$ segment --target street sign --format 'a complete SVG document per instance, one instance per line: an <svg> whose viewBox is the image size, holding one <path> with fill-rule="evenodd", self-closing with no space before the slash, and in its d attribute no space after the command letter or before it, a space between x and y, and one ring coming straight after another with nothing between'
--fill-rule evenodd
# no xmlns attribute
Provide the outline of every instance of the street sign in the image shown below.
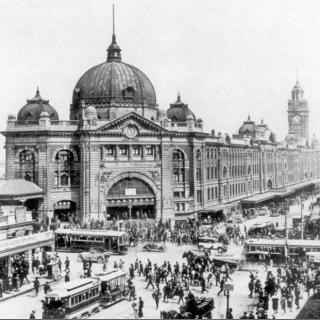
<svg viewBox="0 0 320 320"><path fill-rule="evenodd" d="M224 291L234 291L234 285L232 284L226 284L228 283L224 284Z"/></svg>

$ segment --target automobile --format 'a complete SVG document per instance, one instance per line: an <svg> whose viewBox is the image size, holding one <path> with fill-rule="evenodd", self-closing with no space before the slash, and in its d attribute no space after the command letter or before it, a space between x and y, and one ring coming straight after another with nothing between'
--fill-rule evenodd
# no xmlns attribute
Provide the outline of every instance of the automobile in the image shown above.
<svg viewBox="0 0 320 320"><path fill-rule="evenodd" d="M214 263L215 267L216 266L219 268L221 268L221 272L224 273L225 271L225 265L228 264L231 269L232 272L240 269L240 264L238 260L237 259L233 259L230 257L213 257L215 258L210 261Z"/></svg>
<svg viewBox="0 0 320 320"><path fill-rule="evenodd" d="M147 243L149 244L145 244L142 249L143 251L156 252L163 252L167 250L166 246L161 244L155 243Z"/></svg>
<svg viewBox="0 0 320 320"><path fill-rule="evenodd" d="M268 213L268 209L265 207L261 207L263 208L258 209L258 215L260 216L264 216Z"/></svg>
<svg viewBox="0 0 320 320"><path fill-rule="evenodd" d="M198 247L199 251L204 252L202 251L217 250L219 254L227 251L227 246L222 243L218 242L218 238L214 237L200 237L198 241Z"/></svg>
<svg viewBox="0 0 320 320"><path fill-rule="evenodd" d="M97 248L93 248L86 252L81 252L78 256L78 260L82 261L87 260L92 262L103 263L107 263L109 259L110 255L110 253L104 251L104 250Z"/></svg>
<svg viewBox="0 0 320 320"><path fill-rule="evenodd" d="M277 211L279 210L274 210L270 213L270 217L279 217L280 215L281 214Z"/></svg>

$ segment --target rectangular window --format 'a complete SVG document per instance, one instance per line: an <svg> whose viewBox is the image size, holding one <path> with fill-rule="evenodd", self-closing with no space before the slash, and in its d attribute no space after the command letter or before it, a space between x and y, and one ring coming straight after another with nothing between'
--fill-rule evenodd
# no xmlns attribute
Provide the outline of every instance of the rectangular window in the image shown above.
<svg viewBox="0 0 320 320"><path fill-rule="evenodd" d="M127 154L128 156L128 148L125 146L121 146L120 148L119 146L119 151L120 155L126 156Z"/></svg>
<svg viewBox="0 0 320 320"><path fill-rule="evenodd" d="M114 147L112 146L110 146L106 148L106 155L110 156L114 155Z"/></svg>
<svg viewBox="0 0 320 320"><path fill-rule="evenodd" d="M180 205L181 207L181 211L185 211L185 203L181 203Z"/></svg>
<svg viewBox="0 0 320 320"><path fill-rule="evenodd" d="M141 147L139 146L133 146L133 155L138 156L142 155L141 154Z"/></svg>
<svg viewBox="0 0 320 320"><path fill-rule="evenodd" d="M210 194L210 188L207 188L207 197L209 201L210 199L211 192Z"/></svg>
<svg viewBox="0 0 320 320"><path fill-rule="evenodd" d="M210 169L211 168L207 167L207 180L211 179L210 178Z"/></svg>
<svg viewBox="0 0 320 320"><path fill-rule="evenodd" d="M153 147L152 146L148 146L147 148L146 146L146 155L153 155Z"/></svg>

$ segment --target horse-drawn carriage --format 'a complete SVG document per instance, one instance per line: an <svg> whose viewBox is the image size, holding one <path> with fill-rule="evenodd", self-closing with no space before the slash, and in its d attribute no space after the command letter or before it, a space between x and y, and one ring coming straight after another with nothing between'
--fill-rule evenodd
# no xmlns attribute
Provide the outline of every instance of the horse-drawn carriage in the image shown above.
<svg viewBox="0 0 320 320"><path fill-rule="evenodd" d="M212 311L214 308L214 299L205 297L197 298L191 293L186 297L186 303L181 306L179 311L174 310L162 311L160 313L161 319L165 320L168 319L192 319L196 318L201 319L212 319Z"/></svg>

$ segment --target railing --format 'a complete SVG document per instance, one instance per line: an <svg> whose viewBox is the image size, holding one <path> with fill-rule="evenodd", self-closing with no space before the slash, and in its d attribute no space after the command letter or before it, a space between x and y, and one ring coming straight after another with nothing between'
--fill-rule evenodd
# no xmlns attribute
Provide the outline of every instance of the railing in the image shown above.
<svg viewBox="0 0 320 320"><path fill-rule="evenodd" d="M58 121L60 120L53 120L50 122L52 126L63 126L78 125L79 123L79 121L77 120L60 121Z"/></svg>
<svg viewBox="0 0 320 320"><path fill-rule="evenodd" d="M24 246L35 245L40 242L53 240L54 236L52 231L45 231L47 232L43 232L21 237L11 239L3 240L0 241L0 252L3 251L18 248L16 247Z"/></svg>

